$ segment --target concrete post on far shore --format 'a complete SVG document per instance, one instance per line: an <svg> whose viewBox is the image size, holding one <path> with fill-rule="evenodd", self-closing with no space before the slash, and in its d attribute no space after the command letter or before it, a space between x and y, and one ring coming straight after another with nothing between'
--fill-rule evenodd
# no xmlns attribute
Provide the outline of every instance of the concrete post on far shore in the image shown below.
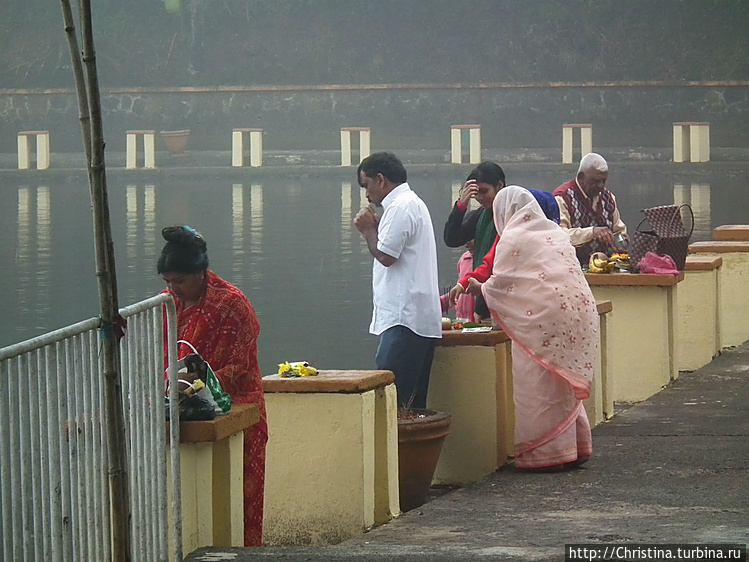
<svg viewBox="0 0 749 562"><path fill-rule="evenodd" d="M32 137L36 138L36 169L44 170L49 168L50 160L50 152L49 131L22 131L18 133L18 170L30 169L32 146Z"/></svg>
<svg viewBox="0 0 749 562"><path fill-rule="evenodd" d="M710 161L710 122L678 122L673 124L673 144L674 150L673 161L678 163L687 161L692 162L706 162Z"/></svg>
<svg viewBox="0 0 749 562"><path fill-rule="evenodd" d="M462 163L462 136L463 130L469 130L469 162L472 164L478 164L481 160L481 126L478 124L468 124L466 125L455 125L451 126L451 163L456 164Z"/></svg>
<svg viewBox="0 0 749 562"><path fill-rule="evenodd" d="M156 169L155 158L155 130L128 130L126 133L126 169L137 169L137 141L138 137L143 137L144 165L145 169Z"/></svg>
<svg viewBox="0 0 749 562"><path fill-rule="evenodd" d="M359 132L359 159L360 161L370 155L370 147L371 129L368 127L342 127L340 131L341 145L341 166L352 166L351 139L351 132Z"/></svg>
<svg viewBox="0 0 749 562"><path fill-rule="evenodd" d="M562 163L573 163L574 150L573 149L573 133L575 129L580 131L581 158L586 154L592 152L592 124L563 124L562 149Z"/></svg>
<svg viewBox="0 0 749 562"><path fill-rule="evenodd" d="M245 137L248 137L250 160L250 167L259 167L262 165L263 147L262 141L263 129L259 128L235 128L232 132L232 167L242 167L244 164L244 143Z"/></svg>

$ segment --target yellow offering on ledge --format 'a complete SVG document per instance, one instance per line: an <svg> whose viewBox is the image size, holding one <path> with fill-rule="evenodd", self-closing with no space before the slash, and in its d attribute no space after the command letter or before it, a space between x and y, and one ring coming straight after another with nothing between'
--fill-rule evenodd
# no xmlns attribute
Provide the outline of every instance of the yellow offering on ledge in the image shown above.
<svg viewBox="0 0 749 562"><path fill-rule="evenodd" d="M630 269L630 262L628 254L624 253L614 253L610 258L605 254L601 252L595 252L589 257L588 270L592 273L610 273L616 269L623 270L625 271Z"/></svg>
<svg viewBox="0 0 749 562"><path fill-rule="evenodd" d="M297 362L289 362L287 361L279 365L278 375L282 377L289 377L314 376L318 374L318 370L305 361Z"/></svg>

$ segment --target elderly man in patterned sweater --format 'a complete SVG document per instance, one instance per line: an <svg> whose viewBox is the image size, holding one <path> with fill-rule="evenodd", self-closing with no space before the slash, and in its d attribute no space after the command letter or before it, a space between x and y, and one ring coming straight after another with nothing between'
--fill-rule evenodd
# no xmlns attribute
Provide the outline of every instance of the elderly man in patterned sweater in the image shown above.
<svg viewBox="0 0 749 562"><path fill-rule="evenodd" d="M587 265L591 253L602 252L609 254L616 250L615 236L621 232L628 241L626 226L621 219L614 195L605 187L608 176L608 166L606 160L598 153L588 153L581 160L576 177L558 187L553 193L559 206L560 214L560 225L569 235L581 265Z"/></svg>

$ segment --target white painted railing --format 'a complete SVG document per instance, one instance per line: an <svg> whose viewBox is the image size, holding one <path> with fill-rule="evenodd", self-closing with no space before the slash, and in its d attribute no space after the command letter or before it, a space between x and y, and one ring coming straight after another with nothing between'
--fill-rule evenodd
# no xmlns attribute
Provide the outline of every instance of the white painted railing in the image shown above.
<svg viewBox="0 0 749 562"><path fill-rule="evenodd" d="M103 381L98 330L102 323L97 317L0 350L0 414L3 423L0 432L0 531L3 538L0 560L99 561L110 560L110 511ZM121 346L121 357L130 498L132 560L141 562L181 560L181 519L179 483L179 423L170 424L171 482L167 482L167 448L164 391L164 309L169 337L170 379L176 381L176 362L172 356L176 348L176 320L173 299L167 295L160 295L120 310L129 325ZM167 499L169 485L173 502L170 530ZM175 396L172 402L172 420L178 417Z"/></svg>

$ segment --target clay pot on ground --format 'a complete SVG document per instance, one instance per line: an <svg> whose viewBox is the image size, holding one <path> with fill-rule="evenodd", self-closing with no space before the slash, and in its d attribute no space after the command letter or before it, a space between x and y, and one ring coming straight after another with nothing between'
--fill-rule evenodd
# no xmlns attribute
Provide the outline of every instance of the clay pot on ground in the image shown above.
<svg viewBox="0 0 749 562"><path fill-rule="evenodd" d="M160 135L163 140L169 154L175 156L184 155L187 147L191 132L189 129L185 130L161 131Z"/></svg>
<svg viewBox="0 0 749 562"><path fill-rule="evenodd" d="M426 409L401 409L398 413L398 435L400 508L405 512L422 505L426 500L445 438L449 433L451 418L449 413Z"/></svg>

